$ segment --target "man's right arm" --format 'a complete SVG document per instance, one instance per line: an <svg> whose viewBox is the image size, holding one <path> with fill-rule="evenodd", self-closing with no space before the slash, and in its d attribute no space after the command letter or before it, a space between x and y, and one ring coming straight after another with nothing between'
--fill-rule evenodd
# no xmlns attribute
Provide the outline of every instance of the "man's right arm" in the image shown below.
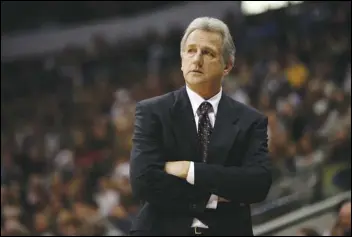
<svg viewBox="0 0 352 237"><path fill-rule="evenodd" d="M175 213L194 213L203 212L206 207L210 194L200 190L182 179L168 174L163 170L166 162L162 148L161 121L158 121L159 118L149 109L144 106L139 102L136 107L135 123L131 156L130 172L131 184L134 195L138 198L146 201L157 208L163 211Z"/></svg>

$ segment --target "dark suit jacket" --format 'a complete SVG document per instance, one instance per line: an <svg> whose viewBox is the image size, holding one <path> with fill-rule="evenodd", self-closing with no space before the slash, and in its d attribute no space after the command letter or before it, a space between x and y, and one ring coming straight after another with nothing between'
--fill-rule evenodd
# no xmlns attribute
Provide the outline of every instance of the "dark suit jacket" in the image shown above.
<svg viewBox="0 0 352 237"><path fill-rule="evenodd" d="M134 135L131 155L130 172L131 184L134 195L143 202L138 216L132 224L131 235L186 235L195 217L207 224L213 235L253 235L250 208L249 204L264 201L271 185L271 170L267 145L267 118L255 110L235 101L223 93L219 105L214 128L209 147L207 164L201 162L195 122L190 102L184 86L179 90L139 102L136 107ZM183 160L194 161L195 184L191 185L185 180L165 173L164 168L165 162ZM205 209L211 193L227 199L230 203L218 203L217 210Z"/></svg>

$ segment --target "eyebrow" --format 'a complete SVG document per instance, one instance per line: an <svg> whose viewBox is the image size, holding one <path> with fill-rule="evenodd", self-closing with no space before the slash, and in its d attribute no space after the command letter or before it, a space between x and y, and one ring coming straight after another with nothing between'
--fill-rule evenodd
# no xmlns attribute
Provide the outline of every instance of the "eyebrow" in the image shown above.
<svg viewBox="0 0 352 237"><path fill-rule="evenodd" d="M208 46L203 46L200 48L209 50L215 53L217 51L213 48ZM196 46L196 44L190 44L185 47L187 48L191 48Z"/></svg>

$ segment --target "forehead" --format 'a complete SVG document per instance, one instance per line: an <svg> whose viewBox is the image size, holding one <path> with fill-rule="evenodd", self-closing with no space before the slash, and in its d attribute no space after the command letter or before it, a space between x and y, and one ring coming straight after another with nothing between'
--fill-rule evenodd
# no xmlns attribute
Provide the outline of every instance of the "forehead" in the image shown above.
<svg viewBox="0 0 352 237"><path fill-rule="evenodd" d="M222 45L222 38L220 33L207 31L203 30L196 30L189 34L189 35L185 43L185 46L188 47L194 46L207 47L220 50Z"/></svg>

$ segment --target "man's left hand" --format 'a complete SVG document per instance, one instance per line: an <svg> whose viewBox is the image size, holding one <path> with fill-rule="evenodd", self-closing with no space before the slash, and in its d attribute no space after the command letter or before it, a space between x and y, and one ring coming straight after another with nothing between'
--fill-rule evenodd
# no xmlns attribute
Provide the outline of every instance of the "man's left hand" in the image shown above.
<svg viewBox="0 0 352 237"><path fill-rule="evenodd" d="M189 169L190 165L190 161L175 161L171 162L166 162L165 166L165 170L168 174L172 175L185 179L187 178L187 176Z"/></svg>

